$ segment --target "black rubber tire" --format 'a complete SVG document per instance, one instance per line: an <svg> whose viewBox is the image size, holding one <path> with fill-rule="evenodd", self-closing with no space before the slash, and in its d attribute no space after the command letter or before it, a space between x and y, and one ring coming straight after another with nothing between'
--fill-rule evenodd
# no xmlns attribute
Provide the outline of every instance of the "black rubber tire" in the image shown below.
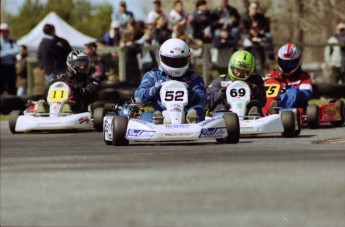
<svg viewBox="0 0 345 227"><path fill-rule="evenodd" d="M9 120L8 118L9 123L9 127L11 132L14 134L18 133L15 130L16 125L18 117L23 114L23 111L21 110L13 110L9 115Z"/></svg>
<svg viewBox="0 0 345 227"><path fill-rule="evenodd" d="M99 97L98 99L99 101L112 100L112 102L116 103L120 101L121 99L119 94L118 89L108 88L107 89L101 90L99 93Z"/></svg>
<svg viewBox="0 0 345 227"><path fill-rule="evenodd" d="M300 112L297 110L297 114L295 115L297 118L298 129L296 130L295 131L295 136L298 136L300 134L301 130L301 123L302 121Z"/></svg>
<svg viewBox="0 0 345 227"><path fill-rule="evenodd" d="M224 113L223 117L225 124L227 132L227 137L223 138L224 143L230 144L234 144L239 142L240 136L240 127L238 115L234 113Z"/></svg>
<svg viewBox="0 0 345 227"><path fill-rule="evenodd" d="M222 138L218 138L215 140L219 143L223 143L222 144L224 143L224 139Z"/></svg>
<svg viewBox="0 0 345 227"><path fill-rule="evenodd" d="M126 87L128 88L121 88L117 90L119 94L121 99L124 100L131 100L129 99L134 98L134 95L136 88L130 87Z"/></svg>
<svg viewBox="0 0 345 227"><path fill-rule="evenodd" d="M284 130L284 131L282 134L283 138L284 137L290 138L295 136L296 135L295 126L295 115L293 111L286 110L286 111L281 112L281 118Z"/></svg>
<svg viewBox="0 0 345 227"><path fill-rule="evenodd" d="M341 120L337 121L331 122L330 123L335 126L339 126L343 124L344 124L345 120L345 105L343 100L333 100L329 103L336 103L340 108L340 110Z"/></svg>
<svg viewBox="0 0 345 227"><path fill-rule="evenodd" d="M129 86L129 83L125 82L118 81L104 80L105 81L101 81L100 86L101 89L104 90L102 89L115 88L119 88L127 86Z"/></svg>
<svg viewBox="0 0 345 227"><path fill-rule="evenodd" d="M127 146L129 143L129 141L125 138L128 124L128 118L123 116L115 116L113 119L112 123L113 131L113 138L112 142L114 146Z"/></svg>
<svg viewBox="0 0 345 227"><path fill-rule="evenodd" d="M13 110L25 110L25 105L21 98L17 96L13 95L9 96L1 96L0 99L0 111L1 113L6 115L10 113Z"/></svg>
<svg viewBox="0 0 345 227"><path fill-rule="evenodd" d="M106 103L109 103L113 101L110 100L106 100L108 101L96 101L91 104L91 111L93 111L97 108L101 107L103 108Z"/></svg>
<svg viewBox="0 0 345 227"><path fill-rule="evenodd" d="M113 103L106 103L105 102L104 107L105 112L113 112L115 104Z"/></svg>
<svg viewBox="0 0 345 227"><path fill-rule="evenodd" d="M320 124L320 111L318 106L316 105L309 105L306 110L307 118L307 126L312 129L316 129L319 128Z"/></svg>
<svg viewBox="0 0 345 227"><path fill-rule="evenodd" d="M19 97L23 102L25 105L29 100L33 101L37 101L41 99L44 95L42 94L35 94L31 95L27 95L19 96Z"/></svg>
<svg viewBox="0 0 345 227"><path fill-rule="evenodd" d="M96 131L101 132L103 131L103 118L105 114L105 112L104 108L100 107L99 107L95 109L93 113L93 117L94 127Z"/></svg>

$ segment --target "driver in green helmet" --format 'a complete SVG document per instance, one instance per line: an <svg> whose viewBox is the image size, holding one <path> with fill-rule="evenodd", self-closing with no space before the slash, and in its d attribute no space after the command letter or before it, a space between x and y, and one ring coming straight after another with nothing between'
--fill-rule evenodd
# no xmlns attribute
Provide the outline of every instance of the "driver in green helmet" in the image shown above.
<svg viewBox="0 0 345 227"><path fill-rule="evenodd" d="M266 97L264 83L262 77L255 72L255 60L253 56L250 52L243 50L239 50L234 53L231 57L228 66L228 74L221 75L215 79L213 81L208 87L206 92L207 94L208 108L210 109L214 108L213 110L213 114L219 111L229 110L229 106L226 102L226 88L221 85L222 81L238 81L238 80L246 82L250 86L252 95L251 102L247 104L248 109L246 114L259 114L262 116L261 108L265 105L266 101ZM213 106L219 103L216 107Z"/></svg>

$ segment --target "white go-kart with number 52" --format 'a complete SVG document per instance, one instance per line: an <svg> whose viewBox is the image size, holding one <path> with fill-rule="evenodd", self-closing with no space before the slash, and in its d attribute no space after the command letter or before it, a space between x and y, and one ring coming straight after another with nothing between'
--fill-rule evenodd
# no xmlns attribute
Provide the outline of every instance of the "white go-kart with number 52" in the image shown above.
<svg viewBox="0 0 345 227"><path fill-rule="evenodd" d="M226 88L226 99L227 103L230 107L230 111L237 114L239 118L240 122L240 134L243 135L275 133L281 133L285 137L293 137L298 135L300 131L299 115L297 109L285 109L281 111L271 115L263 117L258 115L248 115L248 110L251 106L251 90L248 84L244 82L240 81L223 81L221 85Z"/></svg>
<svg viewBox="0 0 345 227"><path fill-rule="evenodd" d="M129 141L150 141L154 142L173 141L190 141L204 139L214 139L227 143L238 143L239 139L239 122L237 114L233 113L227 113L222 116L218 116L196 123L187 124L185 118L185 108L188 104L188 92L186 84L175 80L171 80L163 83L160 92L160 97L165 108L162 114L164 119L163 124L156 124L140 120L139 118L131 118L124 116L104 116L104 142L109 145L125 146L129 144Z"/></svg>
<svg viewBox="0 0 345 227"><path fill-rule="evenodd" d="M47 103L43 100L32 102L30 107L25 110L26 111L16 110L12 111L9 116L9 126L12 133L21 133L33 131L67 130L91 129L94 127L90 112L76 113L71 112L65 113L62 111L64 106L69 100L72 90L66 83L59 81L52 84L49 88L47 95ZM98 116L102 118L104 116Z"/></svg>

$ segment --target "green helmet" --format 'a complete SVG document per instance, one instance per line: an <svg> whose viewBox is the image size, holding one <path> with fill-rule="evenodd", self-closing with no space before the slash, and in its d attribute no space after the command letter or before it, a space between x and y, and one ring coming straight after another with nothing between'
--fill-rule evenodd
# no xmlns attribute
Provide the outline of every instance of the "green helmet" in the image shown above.
<svg viewBox="0 0 345 227"><path fill-rule="evenodd" d="M232 81L240 80L242 81L246 81L250 76L253 72L255 68L255 60L253 56L250 52L244 50L241 50L237 51L231 56L228 67L228 73ZM234 69L239 69L237 70L245 71L245 76L241 78L242 77L237 77L234 73Z"/></svg>

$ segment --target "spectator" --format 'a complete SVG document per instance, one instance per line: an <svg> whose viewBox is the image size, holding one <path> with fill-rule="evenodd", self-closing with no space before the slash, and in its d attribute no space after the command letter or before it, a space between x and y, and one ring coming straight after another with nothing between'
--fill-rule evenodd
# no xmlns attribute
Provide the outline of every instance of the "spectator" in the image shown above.
<svg viewBox="0 0 345 227"><path fill-rule="evenodd" d="M247 12L242 18L243 28L244 32L244 36L254 43L260 43L263 41L270 45L267 49L268 51L269 58L273 60L274 59L273 44L272 46L273 40L272 35L270 32L270 28L268 19L264 16L264 14L260 12L260 4L257 2L251 2L248 7L248 11Z"/></svg>
<svg viewBox="0 0 345 227"><path fill-rule="evenodd" d="M135 19L131 18L130 18L127 23L126 28L128 29L132 29L134 32L134 40L137 40L141 38L144 34L144 32L140 25L137 23Z"/></svg>
<svg viewBox="0 0 345 227"><path fill-rule="evenodd" d="M8 24L4 23L1 23L0 28L0 51L1 49L0 60L1 73L0 80L0 95L10 94L11 95L16 95L16 68L15 70L16 57L14 57L18 54L19 50L16 40L8 38L10 33Z"/></svg>
<svg viewBox="0 0 345 227"><path fill-rule="evenodd" d="M208 43L212 42L213 35L212 34L211 26L212 20L210 11L208 10L207 3L205 0L198 0L196 4L196 9L193 14L192 19L193 37L193 38L202 40L204 43Z"/></svg>
<svg viewBox="0 0 345 227"><path fill-rule="evenodd" d="M194 39L190 37L186 34L187 28L186 22L187 21L183 20L174 25L173 28L172 34L172 38L177 38L182 40L188 44L195 44L199 46L202 46L202 41L197 39Z"/></svg>
<svg viewBox="0 0 345 227"><path fill-rule="evenodd" d="M140 45L134 42L134 31L131 29L125 29L122 35L122 39L121 46L126 47L126 69L127 81L132 84L137 86L140 82L140 71L137 56L141 51L140 49Z"/></svg>
<svg viewBox="0 0 345 227"><path fill-rule="evenodd" d="M169 16L169 24L170 28L174 28L173 27L176 23L186 20L184 21L188 21L189 13L185 10L184 10L183 6L183 2L180 0L176 0L174 3L174 8L170 11Z"/></svg>
<svg viewBox="0 0 345 227"><path fill-rule="evenodd" d="M44 35L39 45L38 54L38 60L40 67L44 70L46 77L46 85L52 80L56 78L56 76L65 72L67 67L66 64L66 59L68 55L72 50L70 45L67 40L61 38L56 35L54 25L50 24L45 24L43 28Z"/></svg>
<svg viewBox="0 0 345 227"><path fill-rule="evenodd" d="M237 39L239 38L239 31L240 19L241 19L237 9L230 5L229 6L228 0L221 0L221 5L213 11L213 20L215 21L213 24L213 29L216 29L215 34L215 35L219 35L220 29L225 28L229 29L231 32L231 37Z"/></svg>
<svg viewBox="0 0 345 227"><path fill-rule="evenodd" d="M110 30L104 34L100 41L102 43L109 47L115 47L119 46L121 38L120 27L120 23L117 21L112 21L111 23Z"/></svg>
<svg viewBox="0 0 345 227"><path fill-rule="evenodd" d="M19 54L17 56L16 68L17 80L16 84L17 88L17 94L18 96L25 95L27 91L27 50L27 46L23 45L21 45Z"/></svg>
<svg viewBox="0 0 345 227"><path fill-rule="evenodd" d="M215 48L217 48L215 66L218 71L219 74L226 74L228 69L228 62L231 56L234 51L234 48L236 44L236 39L231 36L228 29L224 27L225 28L222 28L218 36L215 37L214 42Z"/></svg>
<svg viewBox="0 0 345 227"><path fill-rule="evenodd" d="M155 25L156 22L158 17L161 16L167 21L169 20L162 9L161 2L160 0L156 0L154 1L153 2L153 10L149 12L147 22L149 24Z"/></svg>
<svg viewBox="0 0 345 227"><path fill-rule="evenodd" d="M100 56L98 56L97 51L97 46L95 42L92 42L85 44L85 48L84 50L89 59L90 65L89 75L94 79L100 82L100 81L105 79L105 72L104 63Z"/></svg>
<svg viewBox="0 0 345 227"><path fill-rule="evenodd" d="M112 14L112 21L116 21L120 23L119 24L122 32L124 30L126 26L128 21L130 18L134 19L134 14L130 11L127 10L127 6L125 1L120 1L119 5L118 10L114 10Z"/></svg>
<svg viewBox="0 0 345 227"><path fill-rule="evenodd" d="M167 21L163 16L159 16L156 21L156 25L154 29L154 35L153 37L155 41L161 45L162 44L171 37L171 31L168 27L168 25Z"/></svg>
<svg viewBox="0 0 345 227"><path fill-rule="evenodd" d="M336 26L336 30L335 35L334 35L328 39L329 46L326 46L325 51L325 61L327 65L331 68L331 74L328 82L331 83L338 83L341 79L343 84L345 84L345 46L344 48L345 42L345 23L340 23ZM339 45L343 45L344 46L339 46Z"/></svg>
<svg viewBox="0 0 345 227"><path fill-rule="evenodd" d="M148 49L154 46L158 46L158 44L154 41L153 36L154 30L152 26L153 25L147 25L145 29L144 35L140 39L136 41L137 43L143 45L141 46L145 48L142 48L140 61L141 69L142 72L146 72L158 67L158 65L155 54L155 51L151 49Z"/></svg>

